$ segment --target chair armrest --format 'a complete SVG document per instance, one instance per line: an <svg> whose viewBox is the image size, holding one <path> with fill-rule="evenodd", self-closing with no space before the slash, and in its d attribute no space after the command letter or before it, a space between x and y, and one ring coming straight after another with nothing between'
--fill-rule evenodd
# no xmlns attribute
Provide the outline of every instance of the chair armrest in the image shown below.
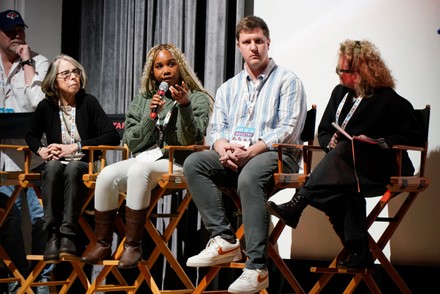
<svg viewBox="0 0 440 294"><path fill-rule="evenodd" d="M274 148L280 150L278 149L289 148L298 148L298 149L302 147L303 145L296 144L280 143L277 143L273 144L273 146Z"/></svg>
<svg viewBox="0 0 440 294"><path fill-rule="evenodd" d="M84 146L80 149L85 150L101 151L104 150L125 150L128 148L125 146L120 146L102 145L98 145L96 146Z"/></svg>
<svg viewBox="0 0 440 294"><path fill-rule="evenodd" d="M163 149L172 150L191 150L195 151L206 150L210 149L210 147L206 145L194 145L180 146L168 145L163 147L165 148Z"/></svg>
<svg viewBox="0 0 440 294"><path fill-rule="evenodd" d="M0 144L0 149L14 149L18 151L22 151L29 150L29 147L25 145L14 145L4 144Z"/></svg>
<svg viewBox="0 0 440 294"><path fill-rule="evenodd" d="M88 173L83 175L83 181L88 182L96 180L98 173L94 173L94 160L95 162L94 153L96 151L101 151L102 155L100 159L100 165L99 169L102 170L106 165L106 157L107 151L122 151L122 160L125 160L129 158L129 154L130 152L128 147L125 143L123 146L100 145L94 146L83 146L82 151L89 151Z"/></svg>
<svg viewBox="0 0 440 294"><path fill-rule="evenodd" d="M283 168L283 162L282 158L283 150L286 149L295 149L300 150L302 151L302 155L304 174L306 176L310 173L311 167L310 168L312 157L312 152L317 151L323 152L324 151L320 146L316 145L308 145L292 144L278 143L273 145L277 150L278 152L278 174L282 174L284 173Z"/></svg>
<svg viewBox="0 0 440 294"><path fill-rule="evenodd" d="M301 145L301 149L306 149L312 151L324 151L321 146L317 145Z"/></svg>
<svg viewBox="0 0 440 294"><path fill-rule="evenodd" d="M420 151L420 152L425 150L425 148L423 147L412 146L404 145L395 145L391 148L397 150L415 151Z"/></svg>
<svg viewBox="0 0 440 294"><path fill-rule="evenodd" d="M26 172L24 173L28 173L30 172L30 168L32 153L30 149L27 145L16 145L0 144L0 149L5 149L14 150L18 152L23 152L24 156L23 166L22 171Z"/></svg>
<svg viewBox="0 0 440 294"><path fill-rule="evenodd" d="M274 148L278 150L278 151L282 151L284 149L300 149L298 150L307 149L313 151L325 151L318 145L306 145L294 144L276 143L278 144L273 144Z"/></svg>
<svg viewBox="0 0 440 294"><path fill-rule="evenodd" d="M203 145L190 145L182 146L172 145L168 145L163 148L169 151L168 158L168 174L170 175L174 173L173 169L174 157L174 151L178 150L189 151L196 151L209 150L211 146Z"/></svg>
<svg viewBox="0 0 440 294"><path fill-rule="evenodd" d="M390 148L395 151L396 151L397 171L397 175L395 176L399 177L402 175L403 163L403 152L406 151L411 151L420 152L420 170L421 172L420 177L424 177L424 172L426 161L428 146L426 142L424 147L417 146L401 145L395 145Z"/></svg>

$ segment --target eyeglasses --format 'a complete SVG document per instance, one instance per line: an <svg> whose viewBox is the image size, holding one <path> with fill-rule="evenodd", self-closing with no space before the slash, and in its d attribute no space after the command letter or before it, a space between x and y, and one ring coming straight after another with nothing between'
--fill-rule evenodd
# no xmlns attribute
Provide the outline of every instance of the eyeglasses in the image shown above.
<svg viewBox="0 0 440 294"><path fill-rule="evenodd" d="M81 74L81 70L77 68L75 68L75 69L63 71L57 74L58 75L60 75L64 80L68 80L71 76L72 73L75 77L79 77Z"/></svg>
<svg viewBox="0 0 440 294"><path fill-rule="evenodd" d="M351 73L354 71L346 69L341 69L338 67L336 67L335 72L338 76L339 75L342 73Z"/></svg>

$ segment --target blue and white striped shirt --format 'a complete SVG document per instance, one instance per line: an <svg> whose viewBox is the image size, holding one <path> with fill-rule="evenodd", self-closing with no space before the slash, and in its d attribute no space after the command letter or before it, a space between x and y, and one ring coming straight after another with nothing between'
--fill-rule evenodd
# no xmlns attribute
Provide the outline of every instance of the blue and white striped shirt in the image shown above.
<svg viewBox="0 0 440 294"><path fill-rule="evenodd" d="M285 68L279 66L271 59L265 70L258 78L262 84L256 94L254 106L251 112L249 106L253 104L250 98L252 93L249 92L251 80L246 68L238 74L221 85L216 94L214 108L210 123L209 141L212 147L216 140L223 138L230 141L235 129L239 126L248 126L256 129L250 144L261 140L273 151L273 143L292 143L301 144L300 135L304 125L307 109L306 94L301 80L293 73Z"/></svg>

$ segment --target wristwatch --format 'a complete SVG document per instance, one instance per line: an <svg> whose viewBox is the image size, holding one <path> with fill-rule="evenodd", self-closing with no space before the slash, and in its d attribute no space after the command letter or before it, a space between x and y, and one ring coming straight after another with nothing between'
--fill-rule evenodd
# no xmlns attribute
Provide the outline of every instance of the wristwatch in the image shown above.
<svg viewBox="0 0 440 294"><path fill-rule="evenodd" d="M33 59L28 59L28 60L21 62L21 63L22 66L27 65L31 65L29 66L35 67L35 60Z"/></svg>

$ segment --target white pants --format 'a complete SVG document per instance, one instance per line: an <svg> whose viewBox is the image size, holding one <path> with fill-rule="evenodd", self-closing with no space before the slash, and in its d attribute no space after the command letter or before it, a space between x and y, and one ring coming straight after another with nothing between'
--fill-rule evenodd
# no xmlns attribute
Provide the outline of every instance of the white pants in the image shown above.
<svg viewBox="0 0 440 294"><path fill-rule="evenodd" d="M107 211L117 209L119 195L120 191L126 193L126 206L134 210L140 210L149 206L151 195L151 190L155 188L161 179L161 175L168 172L168 159L163 159L152 162L139 162L134 158L130 158L107 166L102 170L98 176L95 189L95 209L99 211ZM174 172L182 171L182 166L174 164Z"/></svg>

